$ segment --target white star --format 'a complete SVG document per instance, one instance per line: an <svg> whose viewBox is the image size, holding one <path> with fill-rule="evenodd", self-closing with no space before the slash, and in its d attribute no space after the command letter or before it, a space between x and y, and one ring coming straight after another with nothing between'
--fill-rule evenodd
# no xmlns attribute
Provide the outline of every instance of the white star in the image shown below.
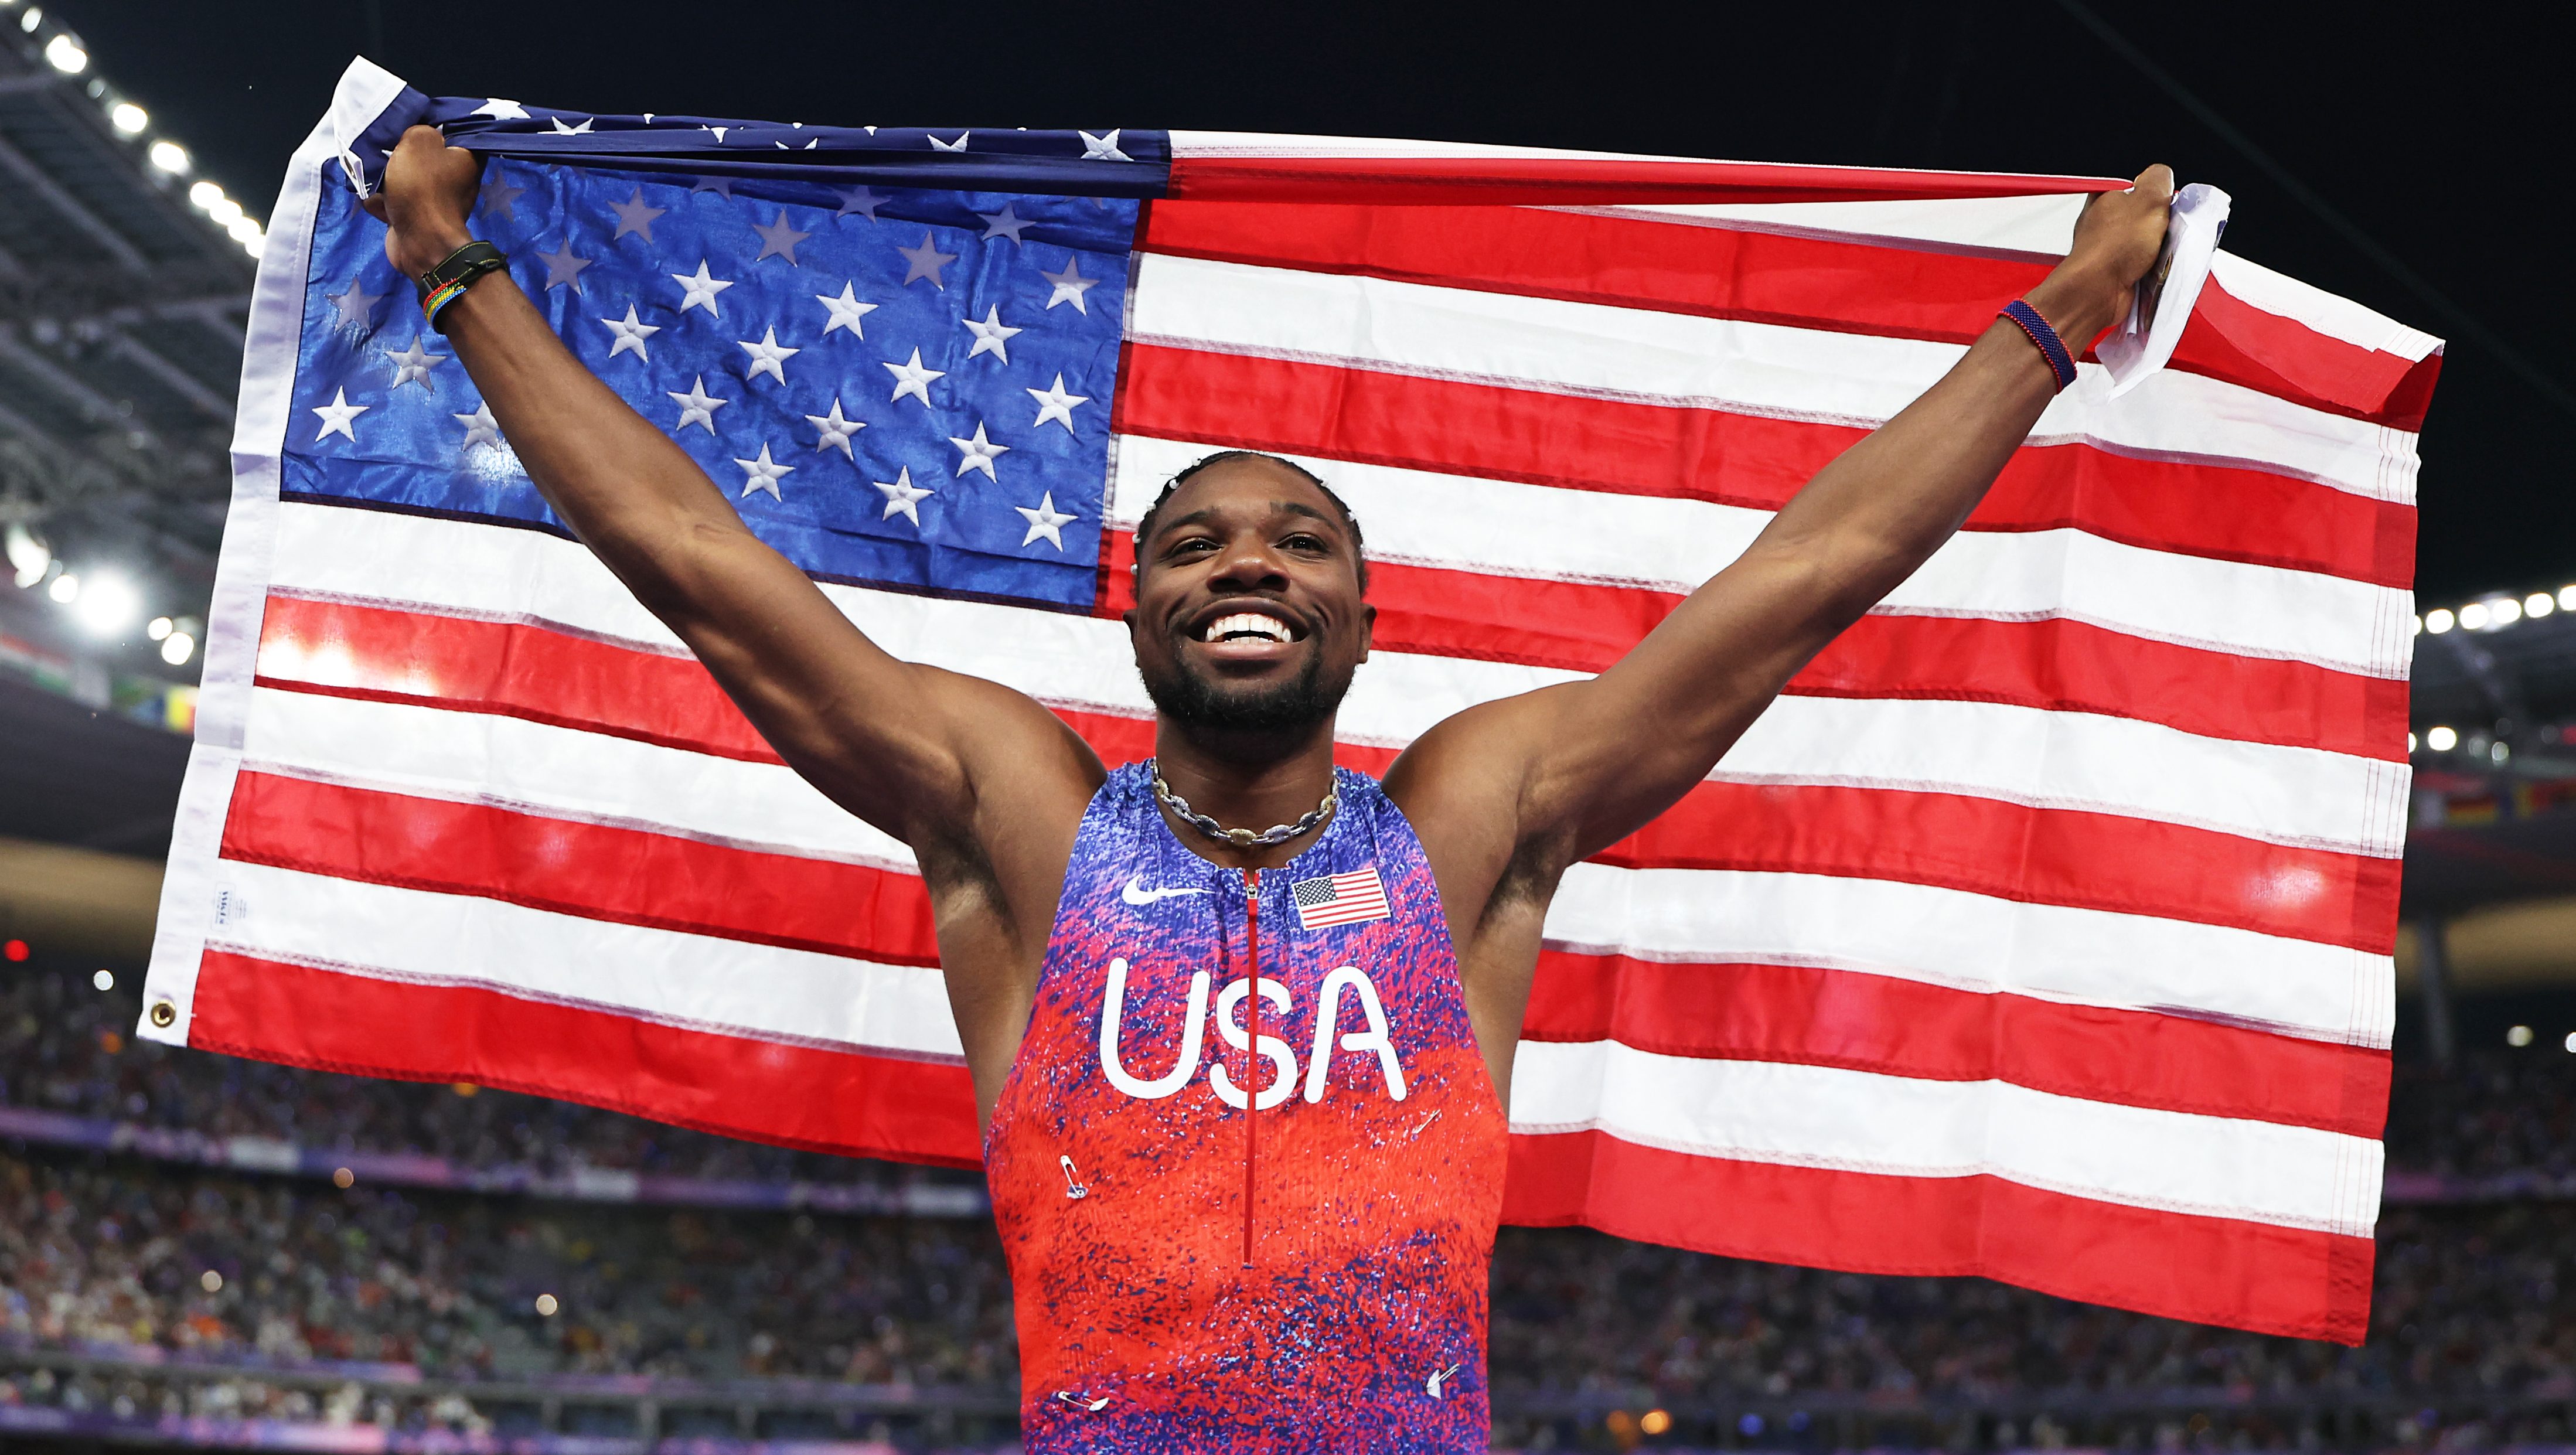
<svg viewBox="0 0 2576 1455"><path fill-rule="evenodd" d="M959 321L977 340L970 349L969 358L989 352L997 356L1004 365L1008 363L1007 340L1026 329L1001 324L998 319L998 307L988 307L987 318L980 322L967 317Z"/></svg>
<svg viewBox="0 0 2576 1455"><path fill-rule="evenodd" d="M1016 217L1015 204L1007 203L997 214L976 214L989 225L979 240L990 240L997 236L1006 236L1016 244L1023 243L1019 233L1031 224Z"/></svg>
<svg viewBox="0 0 2576 1455"><path fill-rule="evenodd" d="M560 135L574 135L587 134L592 131L595 118L587 118L577 126L567 126L560 116L550 118L553 133Z"/></svg>
<svg viewBox="0 0 2576 1455"><path fill-rule="evenodd" d="M829 318L823 330L825 336L835 329L846 328L857 338L864 338L861 321L867 313L874 311L879 305L861 302L854 297L854 284L846 283L840 296L812 295L827 308Z"/></svg>
<svg viewBox="0 0 2576 1455"><path fill-rule="evenodd" d="M407 383L419 383L426 392L436 392L431 370L446 357L427 353L422 337L417 335L407 350L382 349L385 356L394 363L396 370L391 389L398 389Z"/></svg>
<svg viewBox="0 0 2576 1455"><path fill-rule="evenodd" d="M770 327L761 342L738 341L738 345L748 353L753 361L746 376L746 382L766 372L784 386L783 362L802 350L780 345L775 341L775 329Z"/></svg>
<svg viewBox="0 0 2576 1455"><path fill-rule="evenodd" d="M335 398L332 404L313 408L312 412L324 421L315 438L316 443L336 432L356 443L352 423L357 415L366 411L372 406L350 405L345 401L345 388L335 391Z"/></svg>
<svg viewBox="0 0 2576 1455"><path fill-rule="evenodd" d="M467 426L467 433L459 452L469 450L479 443L486 444L497 450L502 447L503 441L487 402L479 403L474 412L453 414L452 418Z"/></svg>
<svg viewBox="0 0 2576 1455"><path fill-rule="evenodd" d="M578 274L591 264L590 260L574 256L568 235L559 252L549 253L539 250L536 255L545 262L547 269L546 289L570 284L577 293L582 291L578 282Z"/></svg>
<svg viewBox="0 0 2576 1455"><path fill-rule="evenodd" d="M695 275L675 274L669 275L684 287L684 299L679 311L684 313L691 308L703 306L713 317L721 317L715 300L720 292L735 285L731 280L715 280L710 275L707 262L703 259Z"/></svg>
<svg viewBox="0 0 2576 1455"><path fill-rule="evenodd" d="M721 145L728 127L720 125L708 125L703 128L712 133L716 142Z"/></svg>
<svg viewBox="0 0 2576 1455"><path fill-rule="evenodd" d="M728 176L702 177L692 187L692 193L704 191L713 191L730 201L733 179ZM717 133L717 140L721 142L723 128L709 128Z"/></svg>
<svg viewBox="0 0 2576 1455"><path fill-rule="evenodd" d="M886 519L900 513L911 519L917 529L921 524L916 503L936 492L930 489L912 484L907 466L899 469L897 482L870 482L888 497L881 519Z"/></svg>
<svg viewBox="0 0 2576 1455"><path fill-rule="evenodd" d="M1059 371L1050 389L1043 391L1032 387L1026 390L1040 406L1040 411L1032 427L1036 429L1052 419L1061 423L1070 434L1074 431L1072 412L1074 408L1089 402L1089 396L1072 395L1065 390L1063 374Z"/></svg>
<svg viewBox="0 0 2576 1455"><path fill-rule="evenodd" d="M756 490L764 490L776 500L782 499L777 483L785 474L792 473L795 467L778 464L772 460L769 446L764 442L757 460L736 459L735 463L745 469L747 477L740 498L746 498Z"/></svg>
<svg viewBox="0 0 2576 1455"><path fill-rule="evenodd" d="M1047 310L1069 301L1080 312L1088 315L1084 295L1101 280L1084 278L1078 271L1079 254L1069 254L1066 266L1060 273L1049 273L1041 268L1041 277L1047 280L1053 288L1046 306Z"/></svg>
<svg viewBox="0 0 2576 1455"><path fill-rule="evenodd" d="M984 425L979 421L974 436L970 439L951 437L950 442L964 452L955 474L961 477L971 469L980 470L997 483L993 467L998 455L1009 451L1011 447L990 442L986 437Z"/></svg>
<svg viewBox="0 0 2576 1455"><path fill-rule="evenodd" d="M812 234L796 230L789 224L782 209L772 225L764 227L754 222L752 228L763 239L763 247L754 262L774 256L784 256L791 266L796 266L795 246Z"/></svg>
<svg viewBox="0 0 2576 1455"><path fill-rule="evenodd" d="M640 324L635 305L630 304L623 321L604 317L598 320L609 327L616 337L608 357L612 359L621 353L631 351L649 363L649 354L644 341L653 334L659 332L662 326Z"/></svg>
<svg viewBox="0 0 2576 1455"><path fill-rule="evenodd" d="M487 214L496 213L504 220L515 220L514 201L528 189L508 185L505 179L497 173L483 184L479 196L480 205Z"/></svg>
<svg viewBox="0 0 2576 1455"><path fill-rule="evenodd" d="M371 315L375 307L387 295L366 293L358 280L354 279L343 293L325 295L337 311L339 327L364 330L369 327Z"/></svg>
<svg viewBox="0 0 2576 1455"><path fill-rule="evenodd" d="M694 380L692 390L686 393L665 390L673 400L684 406L678 422L672 427L674 434L694 423L704 427L708 433L713 434L712 417L715 410L732 401L707 395L703 386L703 376L699 375Z"/></svg>
<svg viewBox="0 0 2576 1455"><path fill-rule="evenodd" d="M1053 505L1051 491L1042 495L1042 503L1038 508L1012 507L1030 523L1021 545L1025 547L1044 537L1061 552L1065 548L1060 532L1062 526L1078 518L1074 515L1058 512Z"/></svg>
<svg viewBox="0 0 2576 1455"><path fill-rule="evenodd" d="M521 104L515 101L501 98L487 98L486 103L468 114L489 116L497 120L530 119L529 114Z"/></svg>
<svg viewBox="0 0 2576 1455"><path fill-rule="evenodd" d="M944 283L940 275L941 267L956 260L957 255L941 253L936 249L932 234L926 229L921 244L914 248L898 248L899 253L910 263L904 285L926 278L944 292Z"/></svg>
<svg viewBox="0 0 2576 1455"><path fill-rule="evenodd" d="M907 364L882 363L898 381L889 402L897 402L908 393L917 396L928 408L931 403L926 390L930 381L944 376L945 371L930 370L923 367L919 348L915 348Z"/></svg>
<svg viewBox="0 0 2576 1455"><path fill-rule="evenodd" d="M619 223L611 241L633 232L642 235L648 244L654 242L651 225L653 220L665 214L667 210L650 206L641 198L640 184L626 203L610 203L611 209L618 215Z"/></svg>
<svg viewBox="0 0 2576 1455"><path fill-rule="evenodd" d="M835 216L846 216L855 212L865 215L872 224L877 221L875 209L884 199L873 193L871 189L864 186L841 190L841 205Z"/></svg>
<svg viewBox="0 0 2576 1455"><path fill-rule="evenodd" d="M844 419L840 402L836 397L827 416L804 416L821 432L815 448L819 450L837 447L849 458L854 461L850 440L857 430L865 428L865 422Z"/></svg>
<svg viewBox="0 0 2576 1455"><path fill-rule="evenodd" d="M934 135L929 135L928 140L934 149L947 152L965 152L970 132L962 132L954 143L943 143Z"/></svg>
<svg viewBox="0 0 2576 1455"><path fill-rule="evenodd" d="M1076 130L1085 147L1083 160L1107 160L1124 162L1133 160L1118 147L1120 129L1112 128L1102 136L1095 136L1087 132Z"/></svg>

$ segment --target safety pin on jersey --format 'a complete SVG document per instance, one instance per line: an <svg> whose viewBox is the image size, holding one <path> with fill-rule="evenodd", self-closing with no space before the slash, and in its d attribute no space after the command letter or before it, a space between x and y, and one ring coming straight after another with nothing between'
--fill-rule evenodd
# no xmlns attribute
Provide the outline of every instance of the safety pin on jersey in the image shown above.
<svg viewBox="0 0 2576 1455"><path fill-rule="evenodd" d="M1088 1412L1100 1412L1110 1400L1107 1396L1087 1400L1069 1391L1057 1390L1054 1396L1057 1400Z"/></svg>
<svg viewBox="0 0 2576 1455"><path fill-rule="evenodd" d="M1463 1369L1463 1362L1433 1372L1426 1381L1426 1393L1433 1398L1442 1398L1442 1383Z"/></svg>
<svg viewBox="0 0 2576 1455"><path fill-rule="evenodd" d="M1068 1154L1060 1154L1059 1161L1068 1185L1066 1195L1068 1199L1079 1200L1087 1197L1089 1189L1079 1179L1075 1164Z"/></svg>
<svg viewBox="0 0 2576 1455"><path fill-rule="evenodd" d="M1412 1136L1417 1137L1431 1125L1439 1119L1440 1110L1436 1109L1413 1130Z"/></svg>

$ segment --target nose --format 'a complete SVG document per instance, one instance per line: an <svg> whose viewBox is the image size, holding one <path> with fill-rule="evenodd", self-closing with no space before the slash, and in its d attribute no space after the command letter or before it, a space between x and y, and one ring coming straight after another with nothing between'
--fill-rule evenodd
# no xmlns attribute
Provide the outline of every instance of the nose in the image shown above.
<svg viewBox="0 0 2576 1455"><path fill-rule="evenodd" d="M1245 531L1229 536L1209 578L1210 589L1220 592L1259 592L1284 590L1288 583L1285 572L1269 544L1259 532Z"/></svg>

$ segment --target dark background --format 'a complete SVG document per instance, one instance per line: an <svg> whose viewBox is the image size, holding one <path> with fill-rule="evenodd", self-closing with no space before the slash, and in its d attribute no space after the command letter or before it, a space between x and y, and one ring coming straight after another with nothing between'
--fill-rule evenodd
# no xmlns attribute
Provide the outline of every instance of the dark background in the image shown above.
<svg viewBox="0 0 2576 1455"><path fill-rule="evenodd" d="M2123 175L2157 159L2235 194L2229 248L2451 341L2425 436L2419 588L2429 606L2493 589L2526 591L2576 580L2576 503L2566 490L2576 429L2576 375L2561 346L2572 317L2557 156L2570 132L2563 41L2540 5L2085 3L2289 174L2288 187L2051 0L1962 0L1940 5L1420 5L1365 8L1291 4L897 3L385 3L381 0L73 0L46 7L83 34L99 70L197 153L202 168L264 219L286 159L319 115L348 56L362 51L423 90L597 111L666 111L850 124L1186 127L1452 139L1746 159ZM2450 302L2426 298L2299 200L2295 185L2318 195Z"/></svg>

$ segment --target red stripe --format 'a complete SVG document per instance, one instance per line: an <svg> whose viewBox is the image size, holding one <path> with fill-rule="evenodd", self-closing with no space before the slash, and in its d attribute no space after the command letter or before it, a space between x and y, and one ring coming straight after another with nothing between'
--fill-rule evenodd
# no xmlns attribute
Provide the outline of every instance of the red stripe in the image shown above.
<svg viewBox="0 0 2576 1455"><path fill-rule="evenodd" d="M187 1039L192 1047L345 1073L425 1081L463 1081L579 1102L716 1133L812 1150L966 1167L981 1165L972 1086L963 1065L837 1051L664 1026L611 1010L570 1006L477 988L428 986L208 950L199 963Z"/></svg>
<svg viewBox="0 0 2576 1455"><path fill-rule="evenodd" d="M2065 1004L2010 994L1981 994L1887 976L1803 966L1659 962L1551 950L1543 951L1522 1033L1529 1040L1582 1043L1608 1040L1667 1056L1812 1064L1933 1080L1997 1080L2071 1097L2179 1112L2306 1126L2377 1140L2384 1128L2392 1064L2388 1051L2318 1042L2183 1016Z"/></svg>
<svg viewBox="0 0 2576 1455"><path fill-rule="evenodd" d="M1822 467L1870 432L1861 428L1468 383L1364 369L1133 343L1124 350L1115 427L1124 433L1586 490L1691 499L1776 511ZM2320 572L2402 589L2413 580L2415 509L2249 468L2132 458L2078 443L2024 448L2016 452L1965 528L2006 531L2072 528L2142 548Z"/></svg>
<svg viewBox="0 0 2576 1455"><path fill-rule="evenodd" d="M1999 1079L2063 1094L2163 1109L2294 1123L2376 1137L2387 1101L2387 1055L2151 1012L2105 1010L1923 985L1892 977L1811 968L1660 962L1549 950L1542 953L1524 1032L1535 1040L1587 1041L1611 1038L1661 1054L1802 1062L1945 1080ZM939 962L928 897L914 875L249 770L238 776L220 852L227 859L432 892L481 896L556 913L902 964ZM1352 903L1299 914L1314 925L1387 911L1381 892L1363 887ZM1729 808L1705 802L1694 807L1712 820Z"/></svg>
<svg viewBox="0 0 2576 1455"><path fill-rule="evenodd" d="M1750 203L1960 198L2113 191L2130 185L2125 181L2082 177L1926 171L1628 157L1460 156L1417 158L1308 156L1275 157L1211 155L1177 146L1171 158L1167 197L1321 205L1347 203L1477 205L1715 202Z"/></svg>
<svg viewBox="0 0 2576 1455"><path fill-rule="evenodd" d="M1991 1277L2062 1296L2163 1316L2356 1345L2364 1339L2375 1246L2367 1239L2237 1220L2137 1208L2041 1190L1989 1176L1909 1177L1737 1161L1639 1147L1598 1132L1514 1136L1504 1221L1526 1225L1587 1225L1619 1236L1729 1256L1883 1274Z"/></svg>
<svg viewBox="0 0 2576 1455"><path fill-rule="evenodd" d="M2241 836L2119 815L2033 807L1973 796L1869 788L1702 783L1647 827L1597 858L1627 867L1727 868L1888 878L2025 900L2192 920L2389 953L2393 944L2398 862L2274 845ZM708 732L710 750L745 759L778 762L698 664L527 626L271 596L263 628L261 686L510 715L682 748L698 747L687 734ZM1101 713L1061 713L1108 763L1134 761L1152 753L1152 722ZM1342 744L1336 754L1346 765L1383 775L1395 750ZM327 663L334 680L319 685L283 674L298 664ZM888 942L878 957L914 956Z"/></svg>
<svg viewBox="0 0 2576 1455"><path fill-rule="evenodd" d="M1820 329L1967 344L1990 327L2000 307L2044 279L2054 262L1939 247L1837 240L1650 219L1500 207L1425 207L1167 201L1153 208L1140 245L1144 250L1233 262ZM2309 406L2412 430L2419 428L2430 374L2416 387L2417 362L2357 346L2238 301L2211 284L2171 364Z"/></svg>
<svg viewBox="0 0 2576 1455"><path fill-rule="evenodd" d="M1872 615L1837 636L1784 690L1791 696L1963 700L2112 715L2154 722L2201 736L2311 748L2404 762L2409 685L2294 661L2179 646L2066 619L2019 622L1957 617ZM1371 639L1379 650L1512 662L1588 673L1606 670L1684 599L1670 592L1372 561L1368 597L1378 612ZM1097 615L1114 618L1135 605L1132 573L1108 570ZM1112 529L1106 551L1118 564L1133 559L1133 531Z"/></svg>

